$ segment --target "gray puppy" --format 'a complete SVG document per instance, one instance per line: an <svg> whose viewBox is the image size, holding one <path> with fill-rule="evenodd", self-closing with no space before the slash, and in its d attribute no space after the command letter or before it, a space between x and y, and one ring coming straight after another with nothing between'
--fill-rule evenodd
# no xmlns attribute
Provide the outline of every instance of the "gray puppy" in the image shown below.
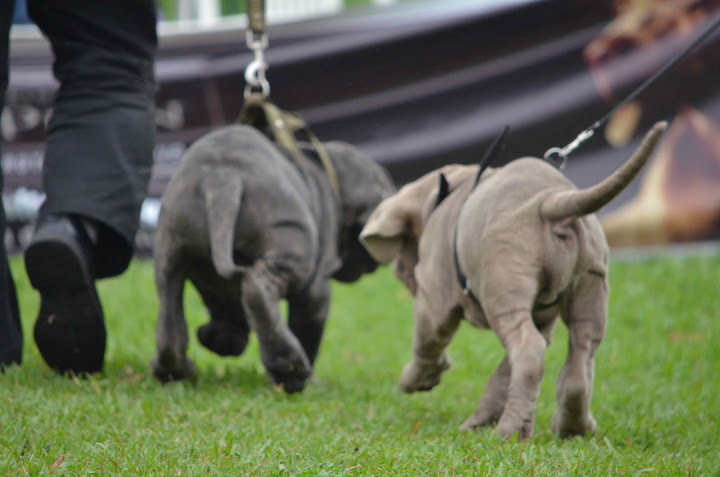
<svg viewBox="0 0 720 477"><path fill-rule="evenodd" d="M336 196L327 174L318 160L299 160L281 150L257 130L249 126L233 125L203 136L189 148L164 192L154 245L156 283L160 304L157 332L157 354L152 362L153 373L162 381L182 379L194 374L194 364L186 356L188 334L183 309L183 289L186 278L193 283L207 307L211 321L197 330L198 339L203 346L222 356L239 355L245 350L251 329L257 334L262 360L271 381L288 392L301 391L312 373L329 308L331 278L351 283L378 266L358 241L358 235L373 209L396 190L384 169L348 144L337 142L323 144L336 172L340 198ZM287 299L289 309L287 326L277 307L281 299ZM305 153L314 154L311 147Z"/></svg>
<svg viewBox="0 0 720 477"><path fill-rule="evenodd" d="M557 382L556 395L558 407L551 426L561 437L595 432L596 423L590 411L595 352L603 338L607 320L608 248L603 231L594 213L625 188L648 159L667 125L658 122L648 134L638 151L620 168L596 186L581 191L550 164L534 158L517 159L504 167L485 171L474 188L478 166L449 166L430 173L405 187L377 207L361 233L361 241L380 263L395 261L395 273L415 295L413 361L403 369L399 387L406 392L427 391L439 383L442 373L451 366L445 350L463 318L477 327L493 329L507 353L490 380L475 412L461 427L468 429L497 423L497 433L504 438L528 439L533 431L537 399L544 370L545 352L560 314L569 331L569 354ZM446 199L437 204L440 189L449 192Z"/></svg>

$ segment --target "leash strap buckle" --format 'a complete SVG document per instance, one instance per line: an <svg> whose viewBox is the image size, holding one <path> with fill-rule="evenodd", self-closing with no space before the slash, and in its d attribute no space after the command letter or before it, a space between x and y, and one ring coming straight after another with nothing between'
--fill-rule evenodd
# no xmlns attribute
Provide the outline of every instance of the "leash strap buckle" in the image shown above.
<svg viewBox="0 0 720 477"><path fill-rule="evenodd" d="M595 129L591 128L582 132L570 143L563 148L553 147L547 150L543 157L548 162L552 164L560 170L562 171L565 167L567 163L567 156L584 142L594 135Z"/></svg>
<svg viewBox="0 0 720 477"><path fill-rule="evenodd" d="M249 28L246 32L246 46L254 52L254 60L246 67L244 74L245 80L247 84L244 91L244 96L247 100L252 94L260 94L265 97L268 97L270 93L270 84L266 77L266 73L268 66L264 56L264 51L268 45L268 38L267 33L257 33Z"/></svg>

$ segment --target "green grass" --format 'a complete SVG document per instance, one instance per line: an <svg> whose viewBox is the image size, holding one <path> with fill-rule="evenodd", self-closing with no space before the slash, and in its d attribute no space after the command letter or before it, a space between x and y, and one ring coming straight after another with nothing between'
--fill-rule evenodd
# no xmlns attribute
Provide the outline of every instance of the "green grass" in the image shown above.
<svg viewBox="0 0 720 477"><path fill-rule="evenodd" d="M199 346L193 334L189 353L199 367L196 381L163 386L154 380L147 367L154 351L154 328L157 306L150 262L135 262L125 276L100 283L109 334L105 373L87 380L67 379L51 373L39 356L30 336L39 298L29 286L20 260L13 260L12 266L18 287L26 337L24 363L0 375L0 470L9 475L405 475L716 475L720 469L718 426L720 419L720 321L720 256L612 264L611 274L610 320L606 338L597 354L593 412L599 423L597 436L560 441L549 431L554 405L554 383L566 352L567 331L559 325L548 353L534 436L528 444L499 443L488 428L474 432L458 432L458 426L473 410L486 381L503 355L495 335L463 325L450 349L454 367L432 392L406 396L396 388L400 370L410 356L412 300L386 268L352 286L335 286L332 310L313 381L302 394L288 396L270 387L264 375L255 339L241 358L220 359ZM188 287L186 306L191 332L206 321L205 311L193 289Z"/></svg>

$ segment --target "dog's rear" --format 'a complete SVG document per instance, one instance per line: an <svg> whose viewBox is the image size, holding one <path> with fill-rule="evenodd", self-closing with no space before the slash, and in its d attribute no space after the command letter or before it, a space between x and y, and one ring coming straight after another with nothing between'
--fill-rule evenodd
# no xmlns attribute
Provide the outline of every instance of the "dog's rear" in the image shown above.
<svg viewBox="0 0 720 477"><path fill-rule="evenodd" d="M458 220L458 254L460 266L466 267L470 282L481 301L486 277L506 275L527 277L528 282L521 286L515 280L516 286L524 289L522 296L505 297L508 308L515 308L518 302L533 299L525 305L543 306L555 302L561 291L566 290L574 273L580 270L592 270L596 273L604 273L607 260L607 246L598 222L593 214L612 200L633 180L651 155L667 126L663 121L652 128L636 151L621 167L595 186L580 191L563 175L548 163L532 158L519 159L489 174L483 182L467 199ZM482 230L482 239L478 237L477 230ZM532 298L523 296L531 290ZM529 282L539 282L531 286ZM508 284L508 289L516 288Z"/></svg>
<svg viewBox="0 0 720 477"><path fill-rule="evenodd" d="M253 127L232 124L204 136L189 148L165 191L154 246L157 286L160 303L157 330L157 355L153 362L153 371L160 380L180 379L192 375L192 362L186 358L188 335L183 309L182 295L185 279L190 280L200 294L211 320L197 330L200 343L221 356L238 355L244 351L250 330L258 337L261 358L270 380L288 392L302 391L312 373L329 312L330 278L350 283L375 270L377 265L357 240L357 234L376 205L395 190L385 170L351 145L337 140L321 145L329 162L320 160L317 148L303 148L303 157L296 157L278 147ZM287 321L280 313L279 301L287 300Z"/></svg>
<svg viewBox="0 0 720 477"><path fill-rule="evenodd" d="M496 423L498 435L528 439L533 432L535 408L544 369L545 352L559 313L569 328L570 351L557 383L558 410L553 419L553 430L561 436L584 434L596 430L590 410L594 354L604 334L607 306L607 245L598 221L592 214L616 196L635 176L650 155L667 125L659 123L650 131L640 148L621 168L599 184L586 190L577 190L567 178L545 162L531 158L517 160L502 168L488 171L474 190L468 173L460 183L449 185L453 192L427 217L408 219L401 194L407 198L421 190L428 196L432 182L438 188L439 171L434 181L427 176L380 205L360 236L371 253L387 262L392 251L402 250L396 245L417 243L417 263L412 272L417 288L415 309L415 333L412 362L404 369L399 385L406 392L431 389L449 366L446 349L463 316L474 325L493 328L508 353L490 379L476 411L461 427L469 429ZM457 274L465 274L469 293L463 293ZM424 227L417 233L412 224L419 223Z"/></svg>
<svg viewBox="0 0 720 477"><path fill-rule="evenodd" d="M290 165L271 143L255 129L242 126L230 126L204 136L189 148L163 194L162 206L154 241L154 253L157 289L160 300L160 310L157 333L158 355L152 366L160 380L181 379L193 373L192 366L184 356L187 348L187 332L182 305L182 292L185 280L189 279L196 287L212 316L211 322L198 329L198 338L204 346L223 356L241 354L247 343L249 328L240 298L242 277L258 259L269 254L278 247L279 235L286 239L296 236L296 247L283 247L288 273L303 277L310 275L311 269L300 264L311 263L316 238L302 232L312 227L296 191L298 187L292 174L282 174ZM283 212L308 223L306 228L288 225L283 231Z"/></svg>

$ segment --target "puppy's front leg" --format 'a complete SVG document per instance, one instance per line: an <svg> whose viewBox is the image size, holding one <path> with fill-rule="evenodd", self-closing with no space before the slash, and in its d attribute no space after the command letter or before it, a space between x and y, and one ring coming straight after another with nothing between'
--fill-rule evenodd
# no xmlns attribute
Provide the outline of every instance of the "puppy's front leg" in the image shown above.
<svg viewBox="0 0 720 477"><path fill-rule="evenodd" d="M330 286L328 279L319 278L310 288L303 293L288 298L289 312L288 323L291 331L299 340L311 364L315 362L321 341L329 310Z"/></svg>
<svg viewBox="0 0 720 477"><path fill-rule="evenodd" d="M507 400L510 381L511 371L509 360L506 354L497 369L489 379L482 397L475 411L459 428L466 430L471 430L479 427L492 425L498 422L505 408ZM540 330L547 344L551 342L551 336L558 320L554 319L546 323Z"/></svg>
<svg viewBox="0 0 720 477"><path fill-rule="evenodd" d="M458 328L461 318L461 311L457 308L446 310L438 305L434 306L430 298L438 294L428 293L424 287L420 284L414 307L415 331L413 343L413 359L403 370L400 381L400 387L404 392L427 391L431 389L440 382L442 373L451 367L450 361L447 355L446 349Z"/></svg>
<svg viewBox="0 0 720 477"><path fill-rule="evenodd" d="M278 307L280 296L278 280L273 280L271 272L266 268L260 265L256 265L244 275L242 283L243 296L242 300L248 321L251 327L257 334L260 346L261 359L272 382L283 387L284 391L289 393L302 391L312 371L310 363L298 340L289 329L281 318Z"/></svg>

